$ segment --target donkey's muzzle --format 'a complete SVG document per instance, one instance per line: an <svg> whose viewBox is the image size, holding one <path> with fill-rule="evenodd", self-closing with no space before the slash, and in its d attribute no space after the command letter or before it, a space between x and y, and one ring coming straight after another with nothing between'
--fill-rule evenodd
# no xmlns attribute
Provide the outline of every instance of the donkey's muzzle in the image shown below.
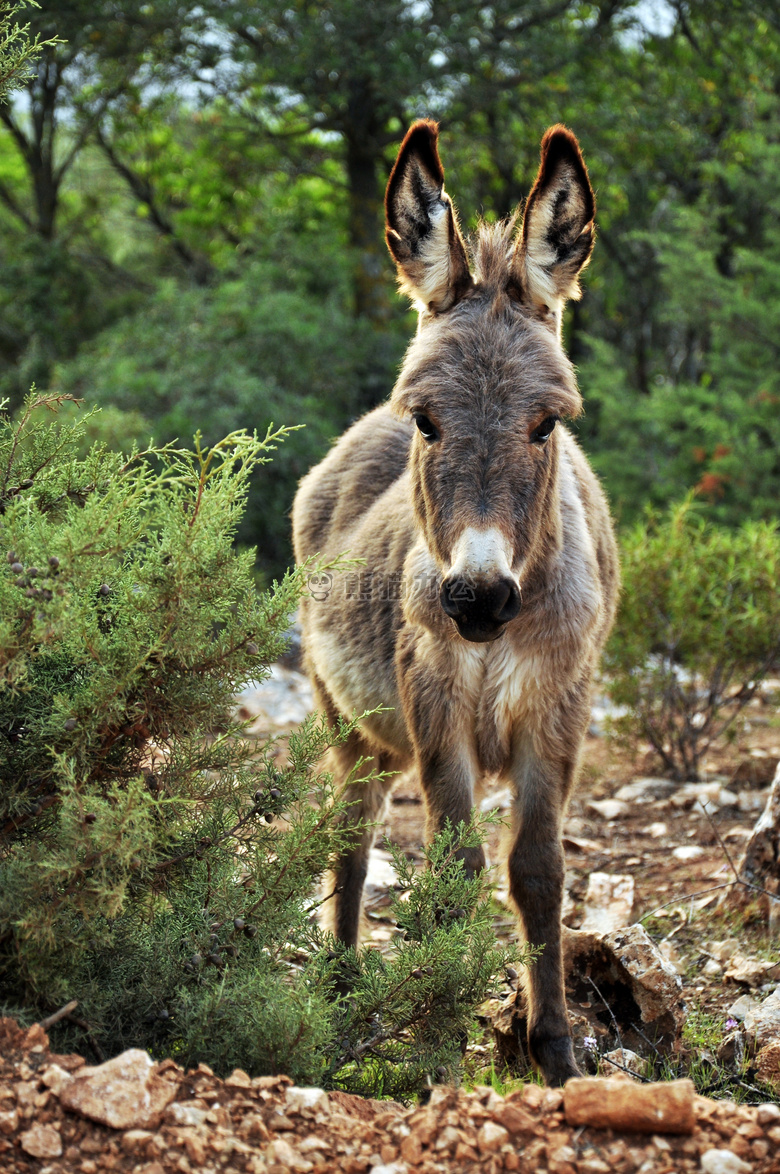
<svg viewBox="0 0 780 1174"><path fill-rule="evenodd" d="M473 642L488 642L496 639L502 632L505 624L519 613L521 605L520 589L510 578L502 578L486 584L476 584L460 577L453 577L443 582L439 596L444 612L454 620L462 637Z"/></svg>

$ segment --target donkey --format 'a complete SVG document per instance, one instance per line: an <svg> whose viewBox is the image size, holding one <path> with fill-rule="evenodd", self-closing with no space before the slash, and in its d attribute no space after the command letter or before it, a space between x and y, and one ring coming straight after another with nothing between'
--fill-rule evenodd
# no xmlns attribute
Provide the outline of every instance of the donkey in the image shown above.
<svg viewBox="0 0 780 1174"><path fill-rule="evenodd" d="M563 421L582 411L575 375L560 341L564 300L579 296L578 276L593 248L595 200L576 137L561 125L550 128L542 140L540 168L522 217L480 227L468 250L443 181L436 122L413 123L402 144L386 190L386 237L403 288L419 309L419 324L390 400L357 421L302 481L292 510L296 559L349 553L364 560L365 571L337 573L329 591L317 590L302 608L304 653L318 703L334 723L340 715L386 707L363 720L349 742L332 752L334 773L345 780L362 757L386 773L415 767L425 797L428 834L469 819L480 777L499 775L513 792L513 840L508 859L509 884L528 942L542 951L527 974L529 1053L548 1083L558 1086L577 1073L565 1004L560 925L564 870L560 828L589 720L591 680L615 611L619 571L609 509L599 483ZM335 868L334 929L340 941L356 944L369 851L391 782L347 782L355 836ZM484 868L483 850L461 851L468 871Z"/></svg>

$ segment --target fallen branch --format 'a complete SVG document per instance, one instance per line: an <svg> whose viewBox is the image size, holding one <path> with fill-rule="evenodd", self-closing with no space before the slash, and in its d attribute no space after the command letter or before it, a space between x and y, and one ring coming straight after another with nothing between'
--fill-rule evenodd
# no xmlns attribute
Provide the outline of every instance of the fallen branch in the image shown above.
<svg viewBox="0 0 780 1174"><path fill-rule="evenodd" d="M73 999L58 1010L47 1017L39 1021L38 1025L44 1030L48 1030L52 1026L61 1020L70 1016L73 1011L78 1007L78 1000Z"/></svg>

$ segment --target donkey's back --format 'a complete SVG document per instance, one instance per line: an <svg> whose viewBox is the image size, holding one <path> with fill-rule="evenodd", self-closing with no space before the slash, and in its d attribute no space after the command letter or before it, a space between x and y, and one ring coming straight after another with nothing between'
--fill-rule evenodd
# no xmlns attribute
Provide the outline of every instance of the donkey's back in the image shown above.
<svg viewBox="0 0 780 1174"><path fill-rule="evenodd" d="M355 532L377 501L383 498L407 472L408 455L414 429L410 422L397 419L387 406L381 406L360 419L336 444L326 458L303 479L295 500L293 529L296 561L301 562L317 553L329 558L353 548L356 537Z"/></svg>
<svg viewBox="0 0 780 1174"><path fill-rule="evenodd" d="M594 200L576 140L563 128L552 128L543 141L541 167L522 222L482 228L473 246L473 272L443 180L434 123L417 123L404 141L387 189L388 242L404 286L420 307L420 329L410 347L390 402L359 420L302 483L293 509L296 558L347 553L362 563L318 582L302 610L305 654L318 701L333 720L379 707L333 755L332 768L346 780L360 759L373 759L381 772L414 764L425 796L429 833L470 818L479 777L489 773L504 777L514 790L514 842L508 859L509 881L529 941L541 951L529 975L529 1046L533 1057L551 1084L577 1074L564 1003L560 935L563 870L561 823L588 722L591 680L614 614L618 582L616 550L606 501L594 473L561 420L582 410L574 373L560 343L560 320L565 297L578 295L577 277L592 248ZM389 785L384 778L349 786L352 844L335 869L334 929L344 942L357 942L361 895L373 833ZM484 866L482 851L462 850L466 869Z"/></svg>

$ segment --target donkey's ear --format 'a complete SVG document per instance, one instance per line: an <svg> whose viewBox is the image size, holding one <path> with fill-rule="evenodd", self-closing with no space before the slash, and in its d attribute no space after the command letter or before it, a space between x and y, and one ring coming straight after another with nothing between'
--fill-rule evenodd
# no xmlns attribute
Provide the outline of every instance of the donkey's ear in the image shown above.
<svg viewBox="0 0 780 1174"><path fill-rule="evenodd" d="M528 300L537 307L546 307L558 317L567 298L581 297L578 276L590 258L594 241L595 198L576 137L561 124L549 128L542 141L540 169L526 205L522 229L513 264L520 286Z"/></svg>
<svg viewBox="0 0 780 1174"><path fill-rule="evenodd" d="M397 264L400 285L417 303L437 313L450 308L472 284L465 247L458 227L456 214L450 199L443 189L444 173L437 150L438 126L434 121L420 120L412 125L403 142L388 182L385 198L387 244Z"/></svg>

